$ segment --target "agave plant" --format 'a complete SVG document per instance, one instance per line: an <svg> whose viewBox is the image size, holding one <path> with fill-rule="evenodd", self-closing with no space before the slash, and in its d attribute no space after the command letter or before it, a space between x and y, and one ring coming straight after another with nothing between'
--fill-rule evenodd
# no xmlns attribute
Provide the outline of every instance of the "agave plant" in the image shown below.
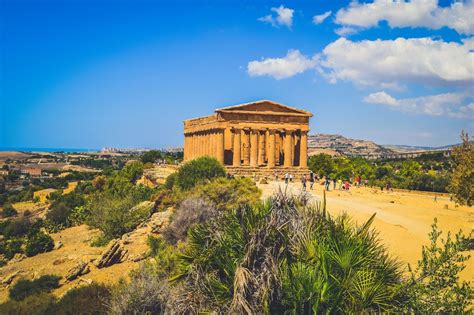
<svg viewBox="0 0 474 315"><path fill-rule="evenodd" d="M308 203L308 195L291 196L280 190L273 197L257 206L246 206L222 213L204 224L197 225L189 230L187 247L180 256L179 273L172 281L179 283L181 297L176 302L176 312L196 313L206 311L221 313L272 313L305 314L379 312L391 309L401 276L398 262L390 257L370 227L374 216L360 227L344 215L333 218L325 210L325 199L320 203Z"/></svg>

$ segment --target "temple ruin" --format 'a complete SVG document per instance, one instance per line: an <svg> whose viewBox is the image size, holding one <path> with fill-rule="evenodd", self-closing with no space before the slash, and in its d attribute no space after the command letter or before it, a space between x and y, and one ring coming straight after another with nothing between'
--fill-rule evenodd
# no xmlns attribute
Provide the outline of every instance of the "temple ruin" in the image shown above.
<svg viewBox="0 0 474 315"><path fill-rule="evenodd" d="M216 109L214 114L208 116L186 120L184 122L184 160L187 161L205 155L214 157L224 164L229 172L238 175L250 175L254 174L263 175L282 174L288 172L299 174L307 172L307 137L309 130L309 119L313 115L306 111L267 100L262 100L218 109Z"/></svg>

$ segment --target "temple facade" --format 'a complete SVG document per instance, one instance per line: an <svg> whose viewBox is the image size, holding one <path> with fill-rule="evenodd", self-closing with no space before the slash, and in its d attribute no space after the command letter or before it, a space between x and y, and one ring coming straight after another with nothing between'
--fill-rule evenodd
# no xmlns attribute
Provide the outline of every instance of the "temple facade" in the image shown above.
<svg viewBox="0 0 474 315"><path fill-rule="evenodd" d="M266 100L254 102L216 109L214 114L208 116L186 120L184 122L184 157L185 161L206 155L213 156L226 166L231 173L246 175L259 171L259 173L280 173L289 171L299 173L307 171L307 137L309 130L309 119L313 114L302 110Z"/></svg>

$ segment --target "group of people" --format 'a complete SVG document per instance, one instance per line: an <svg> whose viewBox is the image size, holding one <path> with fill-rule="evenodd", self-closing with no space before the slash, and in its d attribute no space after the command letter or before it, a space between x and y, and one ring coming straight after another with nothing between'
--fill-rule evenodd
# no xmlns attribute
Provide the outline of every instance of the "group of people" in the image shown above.
<svg viewBox="0 0 474 315"><path fill-rule="evenodd" d="M339 189L337 190L342 190L349 191L350 187L354 186L358 188L361 186L368 186L368 179L362 180L361 176L357 176L351 185L352 180L347 180L343 181L342 179L330 178L330 176L324 176L324 186L326 191L330 191L332 183L333 190ZM309 189L312 190L315 182L320 180L314 172L310 171L310 173L301 175L301 179L300 180L302 185L302 189L306 191L308 183L309 181ZM293 175L287 172L284 177L285 184L288 184L293 181Z"/></svg>

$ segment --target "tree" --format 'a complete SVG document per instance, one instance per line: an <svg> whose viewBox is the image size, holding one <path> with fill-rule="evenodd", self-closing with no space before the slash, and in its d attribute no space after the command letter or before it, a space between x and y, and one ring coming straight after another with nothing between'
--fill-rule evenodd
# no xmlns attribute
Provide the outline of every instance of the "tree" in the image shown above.
<svg viewBox="0 0 474 315"><path fill-rule="evenodd" d="M217 159L207 156L203 156L196 159L190 161L186 163L177 171L176 180L176 185L180 188L184 190L188 190L200 183L202 183L216 177L225 177L225 170L223 166Z"/></svg>
<svg viewBox="0 0 474 315"><path fill-rule="evenodd" d="M142 163L155 163L157 160L162 158L162 154L160 151L156 150L151 150L144 153L141 158Z"/></svg>
<svg viewBox="0 0 474 315"><path fill-rule="evenodd" d="M311 156L308 163L309 168L320 177L324 176L329 175L334 171L334 162L331 156L327 154L322 153L314 156Z"/></svg>
<svg viewBox="0 0 474 315"><path fill-rule="evenodd" d="M35 255L53 250L54 246L54 242L52 238L47 234L45 234L45 233L41 231L37 233L29 236L26 245L25 254L30 257Z"/></svg>
<svg viewBox="0 0 474 315"><path fill-rule="evenodd" d="M18 213L11 204L5 204L1 213L1 215L3 218L10 217L17 215Z"/></svg>
<svg viewBox="0 0 474 315"><path fill-rule="evenodd" d="M462 205L472 206L474 201L474 143L469 140L469 135L462 130L461 135L462 144L453 148L453 152L452 153L455 165L450 185L448 186L448 190L453 196L455 201Z"/></svg>

